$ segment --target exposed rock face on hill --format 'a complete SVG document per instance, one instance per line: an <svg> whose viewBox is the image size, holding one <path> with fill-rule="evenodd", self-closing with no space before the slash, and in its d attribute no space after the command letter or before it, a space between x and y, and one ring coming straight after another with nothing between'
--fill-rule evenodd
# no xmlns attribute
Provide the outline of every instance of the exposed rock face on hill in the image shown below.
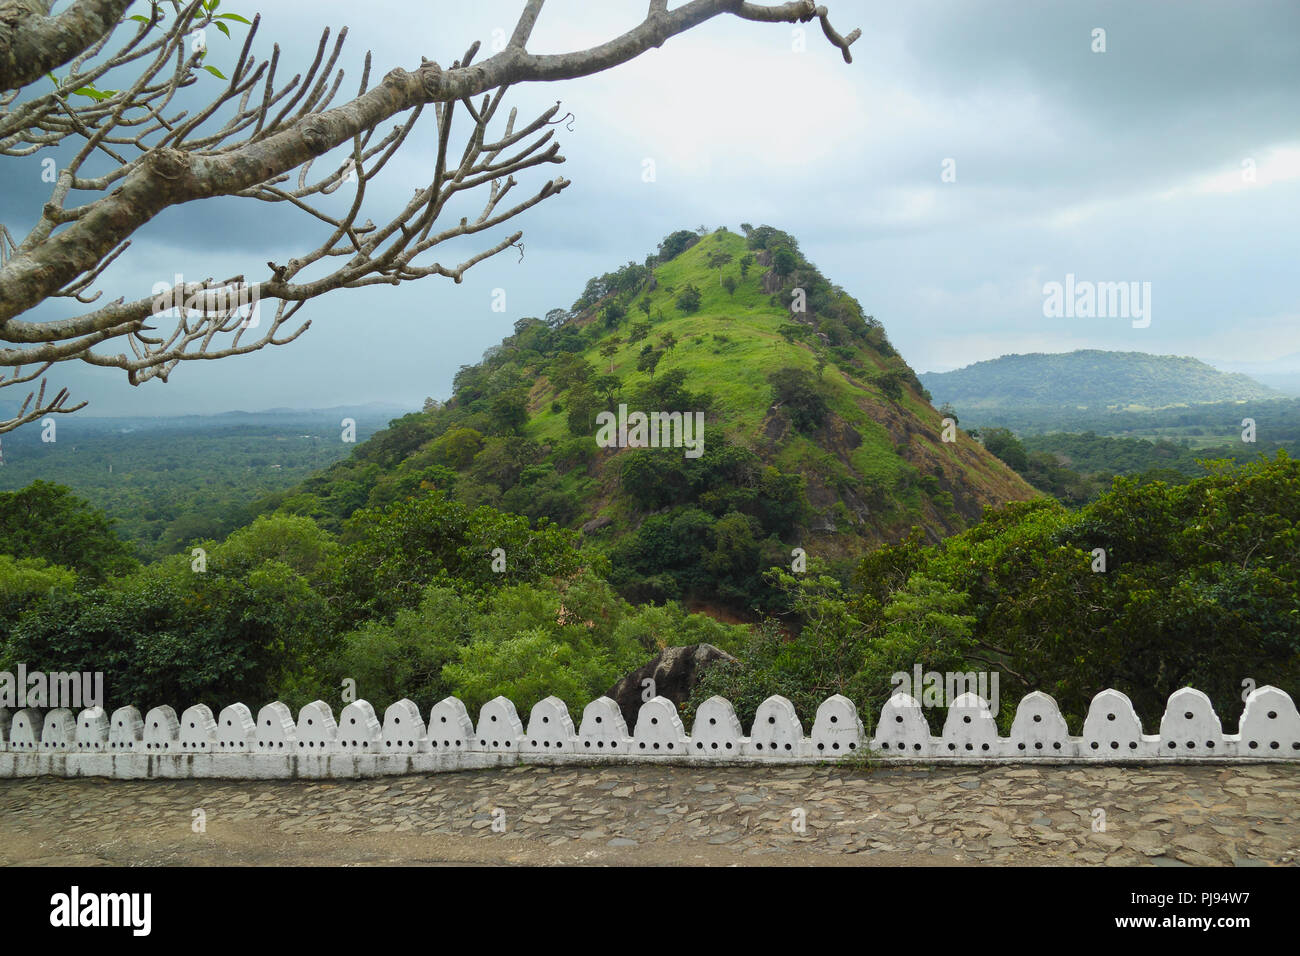
<svg viewBox="0 0 1300 956"><path fill-rule="evenodd" d="M709 644L698 644L689 646L667 648L645 665L625 676L605 694L617 703L631 732L635 727L636 717L648 689L652 689L655 695L664 697L680 707L690 696L698 682L704 669L719 661L735 661L732 656ZM653 688L643 683L646 679L653 681Z"/></svg>

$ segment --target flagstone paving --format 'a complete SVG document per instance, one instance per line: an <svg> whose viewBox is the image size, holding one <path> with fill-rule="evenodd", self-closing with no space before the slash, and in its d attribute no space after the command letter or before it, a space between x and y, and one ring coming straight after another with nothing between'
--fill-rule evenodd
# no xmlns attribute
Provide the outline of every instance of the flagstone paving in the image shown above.
<svg viewBox="0 0 1300 956"><path fill-rule="evenodd" d="M864 771L832 767L750 768L641 767L557 768L533 767L366 780L321 782L137 781L38 779L0 781L0 864L357 864L520 863L889 865L894 864L1295 865L1300 858L1300 766L889 768Z"/></svg>

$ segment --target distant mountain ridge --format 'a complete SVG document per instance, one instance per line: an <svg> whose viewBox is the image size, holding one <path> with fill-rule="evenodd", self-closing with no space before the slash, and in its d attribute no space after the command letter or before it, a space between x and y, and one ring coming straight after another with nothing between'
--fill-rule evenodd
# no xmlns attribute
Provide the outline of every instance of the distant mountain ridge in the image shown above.
<svg viewBox="0 0 1300 956"><path fill-rule="evenodd" d="M1282 397L1282 393L1240 373L1223 372L1193 357L1096 350L1081 350L1065 353L1011 354L951 371L918 375L936 404L950 403L960 412L1027 406L1101 410L1154 409L1238 401L1270 400Z"/></svg>

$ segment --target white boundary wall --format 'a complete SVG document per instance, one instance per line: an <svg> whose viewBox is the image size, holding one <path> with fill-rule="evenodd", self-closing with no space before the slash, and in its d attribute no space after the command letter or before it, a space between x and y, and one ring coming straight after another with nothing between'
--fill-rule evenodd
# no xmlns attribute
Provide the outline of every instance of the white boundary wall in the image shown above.
<svg viewBox="0 0 1300 956"><path fill-rule="evenodd" d="M255 723L246 705L230 704L215 721L206 705L188 707L179 720L170 706L155 707L143 719L134 707L117 708L109 719L99 707L81 712L0 709L0 778L47 776L135 779L309 779L373 777L536 764L651 763L722 765L803 764L833 762L858 755L883 763L981 764L1000 763L1076 764L1245 763L1300 762L1300 714L1288 693L1268 685L1250 692L1236 734L1227 734L1205 694L1187 687L1171 695L1156 734L1146 734L1127 696L1113 689L1093 698L1080 735L1072 737L1054 699L1038 691L1022 699L1008 737L1000 737L985 700L964 693L949 707L942 735L932 736L916 699L899 693L885 704L874 733L868 736L851 701L837 694L820 706L807 736L790 700L775 695L762 703L747 737L729 702L715 696L700 707L690 737L671 702L659 696L645 703L630 735L614 702L604 697L588 705L577 730L563 701L550 696L532 708L526 731L513 703L500 696L484 705L475 724L460 701L450 697L433 706L428 726L413 702L402 700L386 708L382 726L371 704L361 700L343 707L337 724L329 705L319 700L303 707L295 724L286 705L276 702L262 708Z"/></svg>

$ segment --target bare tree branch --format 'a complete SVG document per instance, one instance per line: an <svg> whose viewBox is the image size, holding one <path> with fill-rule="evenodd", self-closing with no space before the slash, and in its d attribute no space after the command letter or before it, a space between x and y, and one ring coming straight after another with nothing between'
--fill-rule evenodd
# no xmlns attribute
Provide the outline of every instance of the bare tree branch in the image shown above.
<svg viewBox="0 0 1300 956"><path fill-rule="evenodd" d="M46 0L0 0L0 155L25 156L68 142L80 145L59 171L37 221L18 243L0 224L0 368L16 369L0 387L30 381L55 364L73 359L124 370L131 384L166 378L180 362L219 359L293 341L311 325L295 319L303 304L335 290L409 281L435 275L460 282L468 268L514 247L522 253L521 232L485 241L484 249L453 264L428 259L447 241L491 232L569 186L563 176L550 179L518 199L519 175L563 160L552 128L565 120L558 103L522 126L514 109L500 129L496 117L511 85L583 77L612 68L720 14L758 22L820 22L827 37L846 57L860 31L842 37L831 27L825 7L803 0L768 6L734 0L692 0L671 11L664 0L651 0L644 22L604 44L565 54L535 55L526 50L545 0L526 0L510 41L503 50L477 64L478 42L448 68L426 59L413 71L394 69L372 86L369 53L354 98L333 106L344 79L338 65L347 31L324 31L307 71L281 82L279 47L260 63L251 54L261 18L253 18L230 75L201 109L191 112L172 107L178 91L209 80L205 46L192 39L232 19L199 0L158 0L116 52L105 53L127 1L83 0L53 19ZM103 272L131 247L131 236L168 208L221 195L281 204L303 212L324 234L318 245L282 264L269 263L266 278L178 282L159 295L99 303ZM428 106L437 128L432 178L381 226L364 217L371 184L411 136ZM1 434L41 413L69 411L65 389L46 402L43 382L16 417L0 423ZM31 321L23 314L55 298L97 307L80 315ZM479 190L485 193L479 213L435 230L452 202ZM18 89L43 76L55 61L70 68L53 90L18 101ZM42 55L14 73L14 51L23 43L40 45ZM94 84L129 68L134 78L123 90L98 90ZM347 151L313 179L313 161L340 148ZM332 196L351 186L345 209Z"/></svg>
<svg viewBox="0 0 1300 956"><path fill-rule="evenodd" d="M79 0L68 10L56 17L48 17L52 0L0 0L0 91L18 89L68 63L111 32L132 0Z"/></svg>

